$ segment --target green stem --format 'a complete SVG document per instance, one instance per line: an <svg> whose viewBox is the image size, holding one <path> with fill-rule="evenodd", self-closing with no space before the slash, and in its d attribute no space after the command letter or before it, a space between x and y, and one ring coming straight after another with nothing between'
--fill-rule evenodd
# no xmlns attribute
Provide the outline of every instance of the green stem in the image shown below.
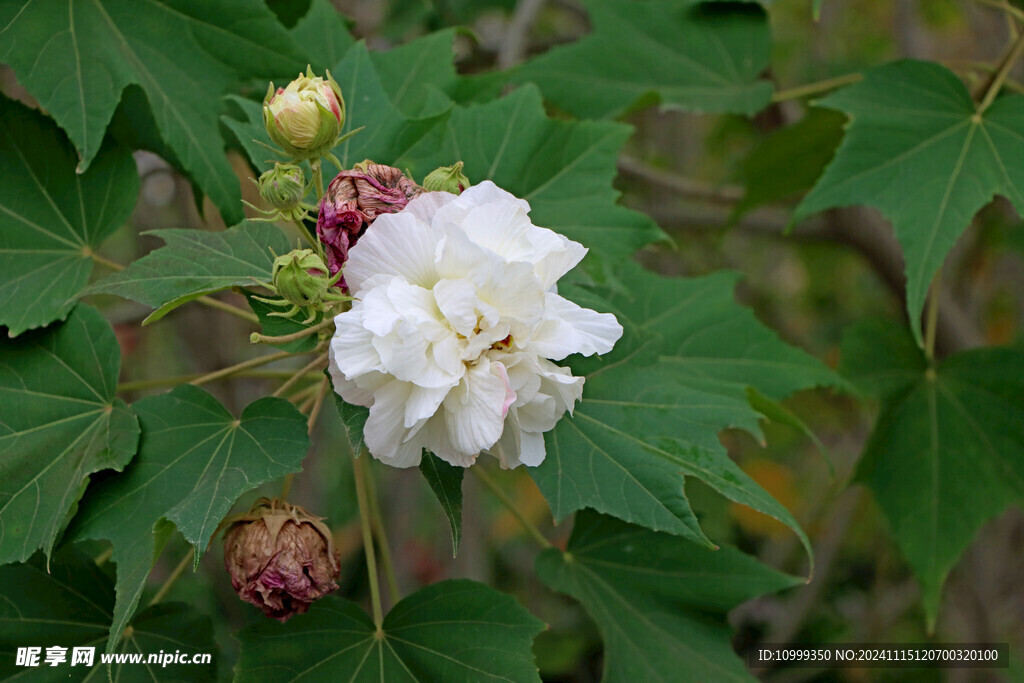
<svg viewBox="0 0 1024 683"><path fill-rule="evenodd" d="M325 396L327 392L328 384L327 379L324 377L319 386L319 392L314 400L307 422L307 433L312 438L312 432ZM295 473L289 473L284 479L279 499L283 501L286 501L290 492L295 475Z"/></svg>
<svg viewBox="0 0 1024 683"><path fill-rule="evenodd" d="M314 161L312 159L310 163L313 173L314 184L317 194L318 205L324 195L322 168L322 159L318 159Z"/></svg>
<svg viewBox="0 0 1024 683"><path fill-rule="evenodd" d="M942 272L940 268L936 273L931 285L925 324L925 355L930 364L934 362L934 356L939 304L939 294L941 283L941 278Z"/></svg>
<svg viewBox="0 0 1024 683"><path fill-rule="evenodd" d="M119 393L144 389L171 386L187 383L202 376L201 372L183 375L162 377L153 379L129 381L119 384L117 389ZM294 372L290 370L250 370L234 373L234 377L240 377L270 379L287 379L293 376ZM309 378L312 379L320 376L320 373L310 373Z"/></svg>
<svg viewBox="0 0 1024 683"><path fill-rule="evenodd" d="M94 558L94 563L98 566L102 566L108 561L109 561L113 554L113 545L101 553Z"/></svg>
<svg viewBox="0 0 1024 683"><path fill-rule="evenodd" d="M772 98L772 102L779 102L811 96L860 81L864 77L859 73L852 73L841 76L785 90L780 90L775 93Z"/></svg>
<svg viewBox="0 0 1024 683"><path fill-rule="evenodd" d="M292 386L303 378L307 374L325 364L328 357L328 353L322 353L309 363L298 371L275 391L272 396L277 397L281 396L287 392Z"/></svg>
<svg viewBox="0 0 1024 683"><path fill-rule="evenodd" d="M366 477L369 505L371 516L371 525L377 538L381 556L381 562L387 583L392 605L396 604L401 598L384 525L379 506L379 500L374 479L371 473L367 470Z"/></svg>
<svg viewBox="0 0 1024 683"><path fill-rule="evenodd" d="M1019 56L1024 52L1024 32L1022 32L1006 53L991 81L987 86L984 97L978 107L976 117L981 117L994 101Z"/></svg>
<svg viewBox="0 0 1024 683"><path fill-rule="evenodd" d="M272 336L263 335L255 332L250 335L250 343L277 344L284 344L299 340L317 333L324 329L331 327L334 323L334 318L330 317L316 325L288 335Z"/></svg>
<svg viewBox="0 0 1024 683"><path fill-rule="evenodd" d="M553 547L546 537L541 533L539 529L523 516L515 504L497 485L483 470L479 465L469 468L492 493L509 511L520 523L533 539L537 541L543 548L549 548Z"/></svg>
<svg viewBox="0 0 1024 683"><path fill-rule="evenodd" d="M354 457L353 462L354 479L359 510L363 542L371 593L371 601L378 637L383 635L383 617L379 583L373 539L370 527L370 516L367 499L366 484L364 471L359 462L360 458ZM370 457L365 451L362 457L364 459Z"/></svg>
<svg viewBox="0 0 1024 683"><path fill-rule="evenodd" d="M193 561L194 551L190 550L182 559L149 603L150 607L160 602L167 594L173 585L184 572L189 565Z"/></svg>
<svg viewBox="0 0 1024 683"><path fill-rule="evenodd" d="M245 361L237 364L199 377L192 380L188 383L195 385L204 384L217 379L235 374L245 370L267 364L296 355L301 355L284 351Z"/></svg>

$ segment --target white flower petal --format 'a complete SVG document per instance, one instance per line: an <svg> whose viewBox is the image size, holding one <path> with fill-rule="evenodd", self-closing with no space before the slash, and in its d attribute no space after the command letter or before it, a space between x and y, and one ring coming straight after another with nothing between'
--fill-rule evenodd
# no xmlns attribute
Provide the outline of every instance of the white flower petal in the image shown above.
<svg viewBox="0 0 1024 683"><path fill-rule="evenodd" d="M623 329L612 314L596 312L582 307L556 294L549 292L545 295L545 307L544 318L526 345L526 350L552 360L560 360L573 353L579 353L586 356L605 353L611 350L623 333Z"/></svg>
<svg viewBox="0 0 1024 683"><path fill-rule="evenodd" d="M420 220L429 224L438 210L445 205L458 199L458 197L450 192L426 192L416 197L410 201L402 211L402 213L408 213Z"/></svg>
<svg viewBox="0 0 1024 683"><path fill-rule="evenodd" d="M421 461L422 445L416 440L406 440L409 430L404 425L405 406L411 393L411 385L397 380L393 380L381 386L375 393L374 401L363 431L366 445L371 454L378 459L390 465L401 468L416 466Z"/></svg>
<svg viewBox="0 0 1024 683"><path fill-rule="evenodd" d="M384 214L377 217L349 253L349 257L344 269L346 281L353 295L359 297L366 281L373 276L383 274L403 276L408 282L430 289L438 278L435 262L437 244L442 235L411 213L403 211L395 214Z"/></svg>
<svg viewBox="0 0 1024 683"><path fill-rule="evenodd" d="M461 381L444 399L445 423L451 442L456 451L466 455L475 454L492 446L501 435L503 420L502 408L506 395L505 384L501 379L490 372L490 362L483 357L480 362L468 368Z"/></svg>
<svg viewBox="0 0 1024 683"><path fill-rule="evenodd" d="M373 333L364 327L363 307L357 305L350 310L335 317L336 333L330 343L330 365L349 378L352 378L370 371L383 371L383 366L379 355L372 345Z"/></svg>

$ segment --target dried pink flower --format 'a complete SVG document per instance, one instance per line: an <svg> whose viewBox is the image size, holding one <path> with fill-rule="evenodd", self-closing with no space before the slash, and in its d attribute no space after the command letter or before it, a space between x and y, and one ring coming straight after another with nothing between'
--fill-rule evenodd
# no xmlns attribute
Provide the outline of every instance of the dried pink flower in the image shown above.
<svg viewBox="0 0 1024 683"><path fill-rule="evenodd" d="M330 183L320 203L317 225L317 234L324 245L328 263L332 276L339 271L347 259L349 250L378 215L401 211L411 199L425 191L396 168L365 160L350 170L342 171ZM338 284L346 289L344 278Z"/></svg>
<svg viewBox="0 0 1024 683"><path fill-rule="evenodd" d="M301 507L278 500L260 499L247 514L232 519L224 537L225 566L231 577L233 587L241 599L259 607L265 615L284 622L296 614L305 613L313 602L338 588L336 580L340 573L339 555L332 542L330 530L319 517L314 516Z"/></svg>

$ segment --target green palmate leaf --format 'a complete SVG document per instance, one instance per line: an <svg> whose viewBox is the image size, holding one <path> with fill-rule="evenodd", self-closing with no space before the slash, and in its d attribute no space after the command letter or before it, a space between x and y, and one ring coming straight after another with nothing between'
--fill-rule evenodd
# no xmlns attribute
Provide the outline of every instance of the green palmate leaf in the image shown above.
<svg viewBox="0 0 1024 683"><path fill-rule="evenodd" d="M553 120L545 116L540 93L531 85L495 102L453 109L445 125L439 126L398 162L397 166L410 168L418 179L440 166L463 160L468 178L475 183L489 178L504 189L530 202L533 223L557 230L589 247L622 255L665 236L647 216L616 205L615 200L618 194L612 187L618 151L632 132L629 126L608 122L573 122Z"/></svg>
<svg viewBox="0 0 1024 683"><path fill-rule="evenodd" d="M540 681L531 650L533 638L545 627L512 597L470 580L448 580L428 586L403 599L389 612L382 626L383 635L378 637L374 624L357 604L331 595L313 605L308 614L297 616L286 625L264 620L243 630L238 635L242 647L235 673L239 683L249 682L346 680L352 683L370 681Z"/></svg>
<svg viewBox="0 0 1024 683"><path fill-rule="evenodd" d="M831 207L861 204L877 207L892 222L896 236L905 252L907 286L907 306L916 339L921 345L921 332L918 322L931 280L953 244L969 225L975 213L997 194L1003 194L1024 214L1024 95L999 97L982 115L978 113L967 89L954 73L935 63L903 61L866 71L864 80L828 96L817 104L843 111L850 117L847 133L831 165L797 210L796 220Z"/></svg>
<svg viewBox="0 0 1024 683"><path fill-rule="evenodd" d="M900 338L876 324L858 329L843 342L846 369L883 398L882 410L856 475L871 488L903 552L920 580L929 623L934 624L945 578L983 523L1013 503L1024 503L1024 350L1005 348L978 349L950 356L931 370L908 336Z"/></svg>
<svg viewBox="0 0 1024 683"><path fill-rule="evenodd" d="M724 614L747 599L800 584L800 579L776 572L731 547L714 551L698 548L672 536L637 527L589 511L579 512L567 550L547 549L537 558L536 571L543 583L580 601L596 622L605 644L604 680L610 683L641 681L753 681L730 645L731 632Z"/></svg>
<svg viewBox="0 0 1024 683"><path fill-rule="evenodd" d="M773 87L759 76L769 64L770 33L765 9L754 3L697 3L692 0L663 0L639 3L628 0L588 0L586 6L594 27L593 34L570 45L554 49L530 61L511 74L513 81L538 83L547 98L569 113L588 118L615 117L635 105L660 103L662 108L704 112L730 112L753 114L768 105Z"/></svg>
<svg viewBox="0 0 1024 683"><path fill-rule="evenodd" d="M793 198L811 188L833 156L843 134L844 117L832 110L813 108L798 123L773 133L745 160L741 171L746 194L734 209L734 216L739 216L761 205Z"/></svg>
<svg viewBox="0 0 1024 683"><path fill-rule="evenodd" d="M347 112L343 135L363 126L365 128L332 150L345 169L368 158L381 163L391 163L404 154L431 129L439 123L440 117L410 119L394 107L380 81L365 45L361 41L347 52L343 60L331 68L331 73L340 86L346 102ZM247 120L243 121L227 118L223 121L234 133L247 152L253 164L260 170L265 170L272 165L271 154L264 145L271 144L263 126L261 108L258 103L233 96L232 100L239 108ZM328 181L334 169L328 164L323 171Z"/></svg>
<svg viewBox="0 0 1024 683"><path fill-rule="evenodd" d="M89 490L69 532L77 539L109 539L113 545L113 561L117 563L117 601L108 649L113 647L135 608L160 545L153 530L164 519L172 521L196 550L197 564L219 522L239 496L265 482L298 470L309 446L305 418L286 400L266 397L248 406L237 420L215 398L200 388L183 384L167 394L142 399L133 405L141 421L143 435L138 455L123 475L108 477L95 483Z"/></svg>
<svg viewBox="0 0 1024 683"><path fill-rule="evenodd" d="M669 531L709 545L685 497L684 476L696 477L730 499L774 517L794 529L810 554L809 542L792 515L732 462L717 436L726 427L738 427L760 436L758 419L763 416L748 403L747 394L751 387L764 396L779 399L803 387L844 385L840 377L801 350L788 346L732 299L736 274L724 273L684 280L658 277L634 265L621 268L621 283L635 295L612 291L604 305L580 295L580 290L566 290L567 295L585 305L612 310L627 329L627 335L606 359L572 361L574 374L587 374L584 396L571 418L566 417L546 437L547 455L543 463L530 471L558 520L585 506L652 529Z"/></svg>
<svg viewBox="0 0 1024 683"><path fill-rule="evenodd" d="M113 330L96 310L79 305L63 324L0 342L0 466L0 563L26 560L40 547L48 554L80 498L91 474L106 469L121 470L135 454L140 428L132 410L115 395L121 355Z"/></svg>
<svg viewBox="0 0 1024 683"><path fill-rule="evenodd" d="M143 681L213 681L216 677L217 648L210 619L182 603L159 604L143 611L132 620L130 633L118 641L114 651L125 655L142 654L145 663L149 655L164 653L184 655L190 659L194 654L211 654L210 662L205 664L101 664L99 654L107 640L115 599L113 580L87 556L70 546L58 552L48 566L40 558L27 564L0 567L0 676L5 680L45 681L92 680ZM39 658L41 666L29 667L16 665L15 654L19 647L43 647ZM45 664L46 648L54 646L66 648L65 661L54 667ZM91 667L80 661L73 666L75 648L93 648L93 662Z"/></svg>
<svg viewBox="0 0 1024 683"><path fill-rule="evenodd" d="M41 3L1 0L0 13L0 60L12 65L20 81L66 132L81 156L80 171L88 168L100 149L105 130L126 87L134 83L143 89L162 136L183 166L215 203L229 224L242 219L238 180L222 151L224 146L216 124L221 108L221 97L240 76L292 73L305 65L302 54L263 2L256 0L233 0L230 11L202 0L135 2L128 0L98 0L89 3L55 2Z"/></svg>
<svg viewBox="0 0 1024 683"><path fill-rule="evenodd" d="M253 285L254 280L267 281L271 279L274 254L285 254L292 248L280 229L266 223L244 223L222 232L177 229L148 231L166 241L166 245L135 261L123 270L95 283L85 290L85 294L113 294L134 300L157 309L145 322L156 321L178 306L200 296L235 286Z"/></svg>
<svg viewBox="0 0 1024 683"><path fill-rule="evenodd" d="M299 20L291 31L292 37L307 57L308 62L313 68L314 72L322 76L325 69L330 69L342 59L355 42L348 29L348 22L328 0L313 0L306 14Z"/></svg>
<svg viewBox="0 0 1024 683"><path fill-rule="evenodd" d="M408 115L418 117L440 113L448 109L452 102L448 95L458 87L459 79L453 63L453 41L456 33L453 28L436 32L385 52L372 52L371 56L382 84L397 108Z"/></svg>
<svg viewBox="0 0 1024 683"><path fill-rule="evenodd" d="M57 128L42 115L0 96L0 235L0 326L7 326L10 337L67 316L79 291L86 285L92 268L91 253L127 219L136 201L139 182L134 162L128 150L109 143L86 174L75 173L76 155Z"/></svg>
<svg viewBox="0 0 1024 683"><path fill-rule="evenodd" d="M419 469L427 481L442 507L451 527L453 552L453 557L457 556L462 530L462 485L465 469L457 466L453 466L442 460L432 453L426 452L421 461Z"/></svg>

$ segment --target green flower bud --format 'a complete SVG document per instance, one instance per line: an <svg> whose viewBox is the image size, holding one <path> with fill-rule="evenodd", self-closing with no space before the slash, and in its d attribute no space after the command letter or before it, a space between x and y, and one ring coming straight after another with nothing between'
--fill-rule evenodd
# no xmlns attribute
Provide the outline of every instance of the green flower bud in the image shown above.
<svg viewBox="0 0 1024 683"><path fill-rule="evenodd" d="M423 182L423 187L427 192L443 191L458 195L470 186L470 181L462 172L464 162L460 161L451 166L441 167L428 174Z"/></svg>
<svg viewBox="0 0 1024 683"><path fill-rule="evenodd" d="M298 249L276 258L273 264L273 283L276 293L286 301L300 308L319 304L333 284L328 268L318 254L310 249Z"/></svg>
<svg viewBox="0 0 1024 683"><path fill-rule="evenodd" d="M304 174L301 168L293 164L276 163L274 167L261 175L257 183L261 197L273 208L282 212L288 212L298 209L306 192L306 186Z"/></svg>
<svg viewBox="0 0 1024 683"><path fill-rule="evenodd" d="M340 88L327 71L326 79L315 77L308 66L306 74L301 74L284 88L275 89L271 82L264 101L263 110L264 124L271 139L296 160L315 158L327 153L335 144L345 123L345 105Z"/></svg>

